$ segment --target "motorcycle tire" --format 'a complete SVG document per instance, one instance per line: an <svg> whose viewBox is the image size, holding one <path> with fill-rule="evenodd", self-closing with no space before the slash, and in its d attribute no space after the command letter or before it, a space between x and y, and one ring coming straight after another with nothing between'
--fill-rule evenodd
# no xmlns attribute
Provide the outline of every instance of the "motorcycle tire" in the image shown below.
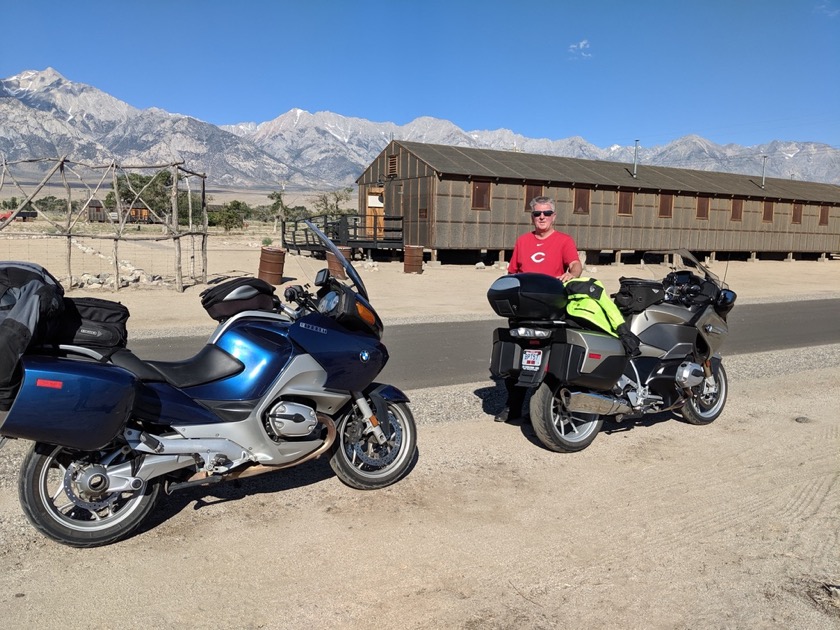
<svg viewBox="0 0 840 630"><path fill-rule="evenodd" d="M547 448L556 452L578 452L589 446L595 438L603 425L603 417L597 414L573 413L566 410L556 394L559 387L543 382L532 396L530 403L530 411L532 426L540 442Z"/></svg>
<svg viewBox="0 0 840 630"><path fill-rule="evenodd" d="M407 404L386 402L389 416L387 439L386 444L380 445L372 435L363 433L364 421L355 408L346 415L338 424L337 429L338 435L330 462L331 467L339 479L348 486L363 490L378 489L395 483L407 473L416 458L416 428L413 416Z"/></svg>
<svg viewBox="0 0 840 630"><path fill-rule="evenodd" d="M717 387L716 391L705 395L702 393L703 385L695 387L695 395L687 400L682 409L682 416L688 423L696 425L707 425L717 419L723 411L726 402L728 391L728 378L722 364L719 364L713 375Z"/></svg>
<svg viewBox="0 0 840 630"><path fill-rule="evenodd" d="M89 486L97 484L96 472L93 468L106 452L92 453L75 451L59 446L35 443L23 460L19 480L19 496L22 509L33 526L43 534L59 543L78 548L90 548L109 544L126 537L136 529L153 509L159 497L160 485L157 481L148 482L141 490L134 492L109 493L106 488L102 493L92 493ZM84 490L79 483L80 477L89 479L88 489ZM113 459L112 464L121 462Z"/></svg>

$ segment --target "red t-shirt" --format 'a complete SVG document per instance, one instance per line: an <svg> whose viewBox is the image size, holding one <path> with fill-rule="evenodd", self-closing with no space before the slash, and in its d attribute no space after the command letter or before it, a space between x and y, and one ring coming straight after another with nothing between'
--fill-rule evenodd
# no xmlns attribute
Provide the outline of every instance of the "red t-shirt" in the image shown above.
<svg viewBox="0 0 840 630"><path fill-rule="evenodd" d="M573 238L567 234L555 230L546 239L538 239L533 232L524 234L517 238L508 268L508 273L518 273L523 272L540 273L557 278L566 272L571 263L580 259Z"/></svg>

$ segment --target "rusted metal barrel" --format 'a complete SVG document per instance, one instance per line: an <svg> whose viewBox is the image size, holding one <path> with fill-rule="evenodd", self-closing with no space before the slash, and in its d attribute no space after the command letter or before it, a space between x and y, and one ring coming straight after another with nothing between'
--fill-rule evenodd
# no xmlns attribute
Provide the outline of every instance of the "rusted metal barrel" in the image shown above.
<svg viewBox="0 0 840 630"><path fill-rule="evenodd" d="M414 273L423 274L423 246L416 246L406 245L404 248L404 273Z"/></svg>
<svg viewBox="0 0 840 630"><path fill-rule="evenodd" d="M278 285L282 284L285 258L285 251L279 248L271 247L262 247L260 257L258 277L272 285Z"/></svg>
<svg viewBox="0 0 840 630"><path fill-rule="evenodd" d="M347 278L345 271L343 267L336 257L331 252L327 252L326 255L328 268L332 276L342 280L348 279ZM347 260L350 260L352 255L352 249L349 247L339 246L338 249Z"/></svg>

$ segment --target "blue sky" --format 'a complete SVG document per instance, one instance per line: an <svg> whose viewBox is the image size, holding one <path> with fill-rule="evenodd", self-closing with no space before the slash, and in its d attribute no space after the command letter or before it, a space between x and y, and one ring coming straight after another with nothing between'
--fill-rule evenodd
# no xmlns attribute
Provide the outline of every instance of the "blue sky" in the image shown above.
<svg viewBox="0 0 840 630"><path fill-rule="evenodd" d="M574 0L463 1L214 0L76 1L0 0L3 41L0 53L0 78L51 66L72 81L90 84L138 108L157 107L217 124L269 121L295 107L402 125L422 115L448 119L466 131L505 128L528 137L556 139L579 136L596 145L661 145L692 133L721 144L757 145L774 139L821 142L840 148L840 0Z"/></svg>

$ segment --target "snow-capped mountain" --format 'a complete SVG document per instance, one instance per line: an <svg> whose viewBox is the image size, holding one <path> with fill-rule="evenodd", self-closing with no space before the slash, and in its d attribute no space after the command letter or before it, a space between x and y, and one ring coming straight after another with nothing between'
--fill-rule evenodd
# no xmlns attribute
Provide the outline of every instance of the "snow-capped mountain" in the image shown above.
<svg viewBox="0 0 840 630"><path fill-rule="evenodd" d="M264 123L247 122L219 127L184 115L174 114L155 108L140 110L90 86L70 81L51 68L41 71L26 71L0 82L0 153L9 161L66 155L73 160L104 163L113 159L141 164L162 164L182 159L190 170L207 173L211 188L277 188L281 182L293 188L328 189L351 184L392 139L632 163L636 147L616 145L602 149L579 137L556 140L528 138L506 129L465 131L448 121L424 116L404 125L347 117L328 112L311 113L296 108ZM662 147L639 147L638 158L641 164L744 173L840 184L840 151L823 143L776 141L760 146L718 145L697 136L687 136Z"/></svg>

